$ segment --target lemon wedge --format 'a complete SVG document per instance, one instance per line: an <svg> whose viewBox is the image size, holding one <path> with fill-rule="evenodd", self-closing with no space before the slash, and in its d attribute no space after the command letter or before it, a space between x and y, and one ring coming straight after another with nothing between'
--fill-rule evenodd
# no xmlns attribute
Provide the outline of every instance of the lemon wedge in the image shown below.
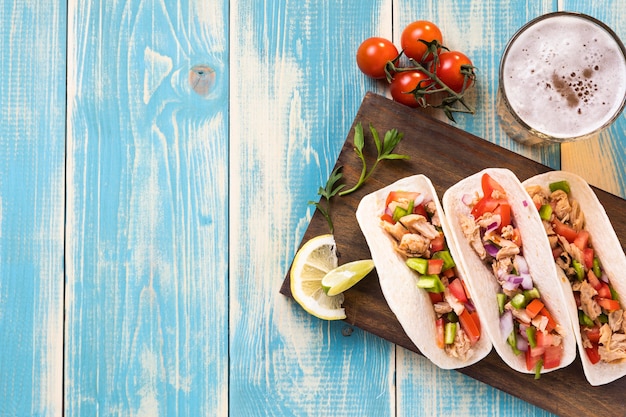
<svg viewBox="0 0 626 417"><path fill-rule="evenodd" d="M374 262L370 259L365 260L359 260L347 263L337 267L328 272L322 279L321 284L323 289L328 296L334 296L342 293L353 286L365 277L374 267Z"/></svg>
<svg viewBox="0 0 626 417"><path fill-rule="evenodd" d="M345 311L341 306L344 300L343 293L333 296L328 296L322 287L321 282L328 272L336 268L338 263L335 240L333 235L327 234L315 237L309 240L299 249L294 258L290 273L291 292L294 299L309 313L319 318L327 320L340 320L346 318Z"/></svg>

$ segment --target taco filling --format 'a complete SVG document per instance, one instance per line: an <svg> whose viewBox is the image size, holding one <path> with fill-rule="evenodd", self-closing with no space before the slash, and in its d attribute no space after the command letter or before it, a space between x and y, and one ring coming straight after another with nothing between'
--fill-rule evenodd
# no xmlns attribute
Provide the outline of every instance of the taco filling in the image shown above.
<svg viewBox="0 0 626 417"><path fill-rule="evenodd" d="M511 206L507 198L506 190L486 172L481 178L482 196L477 192L474 196L464 195L462 202L470 208L470 213L459 218L463 234L479 257L492 271L500 286L500 290L496 296L500 317L499 327L516 355L525 354L527 371L535 371L536 378L542 370L559 367L563 354L563 340L561 329L545 306L538 288L534 284L529 267L524 257L523 246L520 231L516 226Z"/></svg>
<svg viewBox="0 0 626 417"><path fill-rule="evenodd" d="M581 336L586 354L593 365L601 361L608 363L625 361L626 357L626 327L625 312L599 260L594 253L593 243L585 226L585 217L577 201L572 197L568 181L559 181L549 184L548 188L536 185L527 187L527 191L538 209L550 242L556 264L569 279L577 306Z"/></svg>
<svg viewBox="0 0 626 417"><path fill-rule="evenodd" d="M435 202L425 200L424 195L417 192L391 191L387 197L384 212L381 216L381 226L394 241L396 251L405 259L406 263L417 275L417 286L428 292L436 317L436 342L438 347L442 349L450 356L465 360L472 356L474 346L481 337L480 321L463 282L459 276L456 265L448 249Z"/></svg>

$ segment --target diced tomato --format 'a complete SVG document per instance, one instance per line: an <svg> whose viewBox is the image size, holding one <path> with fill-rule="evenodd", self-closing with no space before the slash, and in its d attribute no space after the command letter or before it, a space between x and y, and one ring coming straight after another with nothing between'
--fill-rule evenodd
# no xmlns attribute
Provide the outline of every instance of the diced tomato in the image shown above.
<svg viewBox="0 0 626 417"><path fill-rule="evenodd" d="M544 361L543 365L544 369L550 369L558 367L561 361L563 354L563 347L561 343L560 345L556 346L546 346L545 349L544 356L543 354Z"/></svg>
<svg viewBox="0 0 626 417"><path fill-rule="evenodd" d="M528 350L530 351L530 355L533 357L536 357L541 358L543 355L545 351L545 346L537 346L534 348L533 348L529 346Z"/></svg>
<svg viewBox="0 0 626 417"><path fill-rule="evenodd" d="M585 347L585 351L586 353L588 358L592 364L597 364L600 360L600 356L598 350L598 344L594 343L593 342L592 347Z"/></svg>
<svg viewBox="0 0 626 417"><path fill-rule="evenodd" d="M460 279L456 279L449 283L448 287L452 295L462 303L467 303L468 299L462 282Z"/></svg>
<svg viewBox="0 0 626 417"><path fill-rule="evenodd" d="M553 344L553 337L551 333L538 330L537 331L535 336L536 340L536 345L539 347L544 347L549 346Z"/></svg>
<svg viewBox="0 0 626 417"><path fill-rule="evenodd" d="M540 199L537 199L534 203L535 206L538 211L540 210L543 204L542 203Z"/></svg>
<svg viewBox="0 0 626 417"><path fill-rule="evenodd" d="M463 312L459 316L459 320L461 327L465 332L469 338L471 345L474 345L480 338L480 331L476 325L475 321L471 316L467 309L464 309Z"/></svg>
<svg viewBox="0 0 626 417"><path fill-rule="evenodd" d="M481 187L485 196L492 196L494 189L500 192L503 194L505 194L504 188L494 179L488 174L485 172L481 178Z"/></svg>
<svg viewBox="0 0 626 417"><path fill-rule="evenodd" d="M534 298L526 307L526 312L532 320L544 307L544 305L538 298Z"/></svg>
<svg viewBox="0 0 626 417"><path fill-rule="evenodd" d="M424 205L422 204L418 204L420 205L414 206L413 211L414 214L418 214L428 219L429 217Z"/></svg>
<svg viewBox="0 0 626 417"><path fill-rule="evenodd" d="M469 300L471 297L471 295L464 281L461 281L462 284L466 295Z"/></svg>
<svg viewBox="0 0 626 417"><path fill-rule="evenodd" d="M493 212L494 214L500 215L501 223L498 229L499 230L511 224L511 208L508 202L501 201Z"/></svg>
<svg viewBox="0 0 626 417"><path fill-rule="evenodd" d="M601 282L601 285L599 289L597 289L598 295L598 297L608 299L612 299L613 297L610 288L608 284L604 282Z"/></svg>
<svg viewBox="0 0 626 417"><path fill-rule="evenodd" d="M591 248L588 247L583 250L583 255L584 263L586 268L589 269L593 268L594 252L595 251Z"/></svg>
<svg viewBox="0 0 626 417"><path fill-rule="evenodd" d="M526 352L525 357L526 355L526 367L528 371L534 371L537 364L541 358L541 355L537 356L532 356L531 354L531 350L532 350L529 346L529 348Z"/></svg>
<svg viewBox="0 0 626 417"><path fill-rule="evenodd" d="M388 196L386 200L386 208L390 203L394 201L400 201L402 200L413 201L421 194L417 192L397 191L391 191Z"/></svg>
<svg viewBox="0 0 626 417"><path fill-rule="evenodd" d="M428 294L433 305L434 304L444 301L443 300L443 291L442 293L428 292Z"/></svg>
<svg viewBox="0 0 626 417"><path fill-rule="evenodd" d="M437 252L443 250L445 247L445 239L444 237L441 233L439 236L431 240L430 247L432 253Z"/></svg>
<svg viewBox="0 0 626 417"><path fill-rule="evenodd" d="M444 340L444 318L440 318L436 320L436 342L437 346L441 349L443 349L445 345Z"/></svg>
<svg viewBox="0 0 626 417"><path fill-rule="evenodd" d="M442 259L429 259L428 262L427 274L432 275L437 275L441 273L443 266L444 260Z"/></svg>
<svg viewBox="0 0 626 417"><path fill-rule="evenodd" d="M609 312L613 312L618 310L620 309L620 305L618 301L616 300L608 299L604 298L596 297L596 301L600 307L601 307Z"/></svg>
<svg viewBox="0 0 626 417"><path fill-rule="evenodd" d="M588 279L590 285L597 291L601 288L601 282L591 269L590 269L587 274L587 281Z"/></svg>
<svg viewBox="0 0 626 417"><path fill-rule="evenodd" d="M394 220L392 215L388 213L384 213L381 217L381 220L389 223L394 224L397 222Z"/></svg>
<svg viewBox="0 0 626 417"><path fill-rule="evenodd" d="M587 248L589 240L589 232L585 230L581 230L577 235L573 242L575 246L576 246L582 251L583 251Z"/></svg>
<svg viewBox="0 0 626 417"><path fill-rule="evenodd" d="M571 227L561 222L557 219L554 219L552 226L553 226L554 230L557 234L562 236L570 243L574 242L577 236L577 232Z"/></svg>
<svg viewBox="0 0 626 417"><path fill-rule="evenodd" d="M456 270L456 268L452 267L454 268L449 268L444 271L443 270L441 275L449 279L451 279L457 275Z"/></svg>
<svg viewBox="0 0 626 417"><path fill-rule="evenodd" d="M548 319L548 323L546 326L546 331L550 332L556 328L556 322L552 316L547 309L547 308L544 307L540 312L541 315L544 316Z"/></svg>
<svg viewBox="0 0 626 417"><path fill-rule="evenodd" d="M494 212L501 200L497 200L492 198L488 196L484 196L484 197L480 199L472 209L471 214L476 218L481 216L487 212Z"/></svg>
<svg viewBox="0 0 626 417"><path fill-rule="evenodd" d="M586 334L590 342L594 343L595 344L599 343L600 337L600 329L597 325L596 327L588 328L587 327L581 330L586 333Z"/></svg>
<svg viewBox="0 0 626 417"><path fill-rule="evenodd" d="M556 259L563 253L563 248L560 246L558 246L552 250L553 258Z"/></svg>
<svg viewBox="0 0 626 417"><path fill-rule="evenodd" d="M482 328L480 320L477 311L473 311L475 312L470 313L470 315L474 321L475 324L478 329L479 332L482 332Z"/></svg>

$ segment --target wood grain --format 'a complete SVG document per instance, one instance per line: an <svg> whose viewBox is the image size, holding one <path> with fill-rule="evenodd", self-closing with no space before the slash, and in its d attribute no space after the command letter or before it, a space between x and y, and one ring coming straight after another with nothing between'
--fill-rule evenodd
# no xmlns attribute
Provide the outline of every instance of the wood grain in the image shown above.
<svg viewBox="0 0 626 417"><path fill-rule="evenodd" d="M335 237L341 263L370 257L367 245L354 217L356 207L363 196L405 176L422 173L430 177L439 195L443 194L448 187L465 177L488 167L501 167L511 169L522 180L545 171L550 168L423 115L375 94L367 94L353 123L372 124L381 132L395 127L406 135L396 151L411 155L411 160L384 165L365 187L350 195L332 200L331 209L336 226ZM579 360L568 368L544 375L539 381L511 370L493 352L477 365L464 368L461 372L554 413L565 416L591 415L600 411L610 414L617 408L626 407L620 394L626 387L626 380L620 380L599 388L590 386L585 380ZM417 352L386 304L374 273L344 294L347 322L408 349ZM622 198L596 189L599 198L607 210L622 244L626 246L626 207ZM354 183L360 174L360 162L352 149L353 133L350 132L336 166L341 166L347 183ZM317 211L302 241L328 231L325 220ZM288 276L281 288L281 294L290 295ZM371 139L365 154L375 155Z"/></svg>
<svg viewBox="0 0 626 417"><path fill-rule="evenodd" d="M129 416L171 416L228 415L228 65L228 8L226 2L164 1L88 1L69 4L68 52L67 249L65 412L66 416L124 415ZM213 68L216 80L210 91L195 91L189 83L189 73L199 66Z"/></svg>
<svg viewBox="0 0 626 417"><path fill-rule="evenodd" d="M63 367L64 205L65 183L64 175L65 109L65 57L66 7L64 2L34 2L6 1L0 8L0 126L0 416L61 416L63 412Z"/></svg>
<svg viewBox="0 0 626 417"><path fill-rule="evenodd" d="M230 143L231 159L230 299L231 303L230 346L230 412L232 416L301 415L374 416L389 415L395 404L393 345L362 330L351 328L345 323L328 323L315 319L277 293L276 287L308 224L313 206L308 205L332 168L366 89L376 89L379 84L358 75L354 54L360 42L374 32L391 37L391 2L386 0L331 2L273 0L259 3L249 0L235 2L231 10L232 27L243 28L233 40L231 58L232 94ZM352 332L349 337L341 335L344 328Z"/></svg>

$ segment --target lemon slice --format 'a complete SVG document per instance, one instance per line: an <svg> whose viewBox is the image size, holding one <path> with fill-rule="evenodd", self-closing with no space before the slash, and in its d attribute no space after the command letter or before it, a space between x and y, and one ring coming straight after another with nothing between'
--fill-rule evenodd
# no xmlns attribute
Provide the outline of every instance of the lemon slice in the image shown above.
<svg viewBox="0 0 626 417"><path fill-rule="evenodd" d="M321 282L322 288L328 296L334 296L345 291L353 286L366 276L374 267L374 262L370 259L365 260L359 260L344 264L330 271L323 277Z"/></svg>
<svg viewBox="0 0 626 417"><path fill-rule="evenodd" d="M336 247L333 235L329 234L315 237L306 242L295 255L290 273L291 293L295 300L309 313L319 318L327 320L340 320L346 318L345 311L341 306L344 300L343 294L328 296L322 288L321 281L326 274L337 267L338 262L336 254Z"/></svg>

